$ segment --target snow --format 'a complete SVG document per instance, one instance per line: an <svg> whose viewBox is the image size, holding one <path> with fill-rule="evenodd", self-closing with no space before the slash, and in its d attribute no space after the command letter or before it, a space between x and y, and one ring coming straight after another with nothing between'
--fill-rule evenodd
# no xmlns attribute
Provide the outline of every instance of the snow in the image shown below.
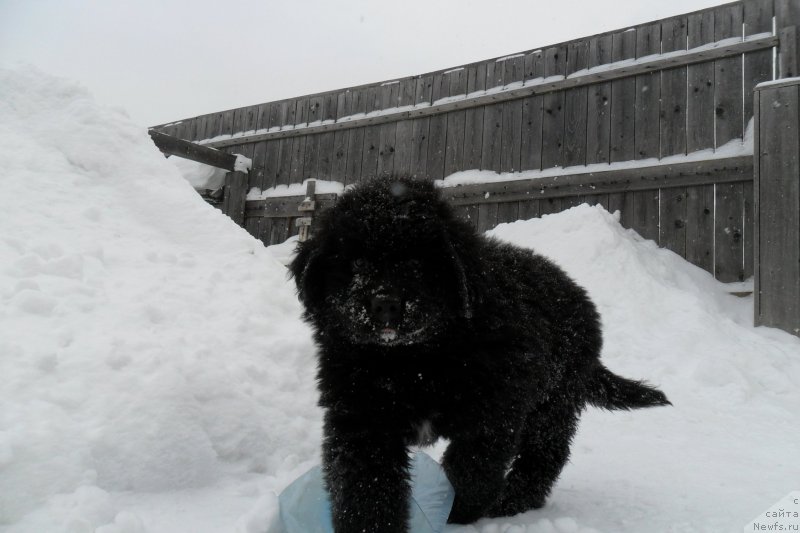
<svg viewBox="0 0 800 533"><path fill-rule="evenodd" d="M297 196L305 196L309 179L305 179L302 183L297 183L286 185L280 185L262 190L256 187L250 189L247 195L247 200L263 200L267 198ZM325 180L311 180L316 182L315 194L342 194L346 187L340 182Z"/></svg>
<svg viewBox="0 0 800 533"><path fill-rule="evenodd" d="M224 169L222 169L176 156L171 156L167 160L174 165L185 179L197 190L216 190L223 186L224 180L227 173Z"/></svg>
<svg viewBox="0 0 800 533"><path fill-rule="evenodd" d="M263 533L276 511L276 494L318 461L321 415L316 405L313 347L284 264L292 254L293 241L268 249L202 200L141 129L117 111L97 105L82 86L28 69L0 71L0 165L5 189L0 201L0 516L2 533L77 532L121 533L210 532ZM668 394L674 407L626 413L587 410L574 443L572 457L545 508L511 518L481 521L470 527L447 527L447 533L638 532L736 531L798 486L800 427L800 339L775 329L752 327L752 297L737 298L705 272L621 227L616 217L599 208L583 205L558 214L497 227L491 234L550 256L587 288L602 314L605 331L604 362L618 374L651 380ZM440 441L429 453L437 457L445 446Z"/></svg>

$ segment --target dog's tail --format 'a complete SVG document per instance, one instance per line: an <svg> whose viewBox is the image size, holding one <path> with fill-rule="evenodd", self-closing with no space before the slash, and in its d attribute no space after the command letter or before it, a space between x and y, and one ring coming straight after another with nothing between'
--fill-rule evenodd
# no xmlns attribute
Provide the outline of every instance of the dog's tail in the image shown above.
<svg viewBox="0 0 800 533"><path fill-rule="evenodd" d="M599 363L593 373L587 391L587 401L597 407L612 410L625 410L668 405L672 405L663 392L644 382L631 380L616 375Z"/></svg>

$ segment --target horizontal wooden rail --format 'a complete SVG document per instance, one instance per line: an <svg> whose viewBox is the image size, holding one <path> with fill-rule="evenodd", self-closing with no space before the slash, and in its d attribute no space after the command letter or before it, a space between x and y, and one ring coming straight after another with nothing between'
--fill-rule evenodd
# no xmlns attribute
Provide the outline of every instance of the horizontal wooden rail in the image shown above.
<svg viewBox="0 0 800 533"><path fill-rule="evenodd" d="M211 147L183 140L151 129L148 132L158 149L167 156L174 155L219 168L232 172L236 169L237 156Z"/></svg>
<svg viewBox="0 0 800 533"><path fill-rule="evenodd" d="M753 158L749 156L739 156L729 158L616 170L573 174L540 178L442 187L441 196L453 205L467 205L601 194L725 183L747 182L753 180ZM286 218L299 216L298 206L306 196L288 196L246 201L246 217ZM315 197L318 209L325 209L333 205L337 199L337 194L320 194Z"/></svg>
<svg viewBox="0 0 800 533"><path fill-rule="evenodd" d="M280 218L286 218L297 217L303 215L298 211L298 207L307 195L294 196L274 197L263 200L248 200L246 204L245 217L251 217ZM329 208L335 203L337 196L334 192L325 194L316 194L314 198L316 210L323 210Z"/></svg>
<svg viewBox="0 0 800 533"><path fill-rule="evenodd" d="M614 193L643 190L751 181L753 177L753 156L741 156L729 158L644 167L593 172L491 183L460 185L442 188L442 196L454 205L466 205L480 203L495 203L535 199Z"/></svg>
<svg viewBox="0 0 800 533"><path fill-rule="evenodd" d="M778 37L771 35L716 46L705 46L676 53L653 55L651 59L631 60L574 73L567 77L542 78L530 80L520 85L512 85L506 88L497 87L462 97L448 98L444 102L421 106L410 106L380 110L373 115L352 115L332 121L307 125L290 125L281 130L200 141L205 146L220 147L355 128L429 116L542 94L630 77L657 71L685 66L738 55L777 46L779 41Z"/></svg>

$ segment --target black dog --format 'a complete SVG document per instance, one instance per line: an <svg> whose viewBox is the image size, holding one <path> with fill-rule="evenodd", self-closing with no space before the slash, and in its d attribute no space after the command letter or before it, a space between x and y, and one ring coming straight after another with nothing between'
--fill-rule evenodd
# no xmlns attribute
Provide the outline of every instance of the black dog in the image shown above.
<svg viewBox="0 0 800 533"><path fill-rule="evenodd" d="M598 313L584 290L552 262L532 252L477 235L470 225L457 219L430 182L395 178L366 182L345 193L318 221L315 236L300 245L291 267L319 348L318 377L321 405L325 410L323 468L331 498L335 532L406 532L409 513L408 445L428 444L440 436L450 440L442 465L457 494L449 521L466 524L484 516L510 515L541 507L566 461L580 412L587 403L607 409L628 409L670 404L663 393L647 385L614 375L599 362L602 340Z"/></svg>

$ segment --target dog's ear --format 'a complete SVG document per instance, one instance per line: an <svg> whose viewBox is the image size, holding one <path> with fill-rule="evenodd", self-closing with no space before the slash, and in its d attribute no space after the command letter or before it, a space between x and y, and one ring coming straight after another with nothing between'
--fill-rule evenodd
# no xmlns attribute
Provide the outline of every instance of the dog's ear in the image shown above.
<svg viewBox="0 0 800 533"><path fill-rule="evenodd" d="M296 256L289 265L289 272L295 281L299 298L304 305L309 309L314 307L316 288L321 287L320 271L319 264L322 256L320 248L315 239L312 238L304 242L298 244Z"/></svg>

